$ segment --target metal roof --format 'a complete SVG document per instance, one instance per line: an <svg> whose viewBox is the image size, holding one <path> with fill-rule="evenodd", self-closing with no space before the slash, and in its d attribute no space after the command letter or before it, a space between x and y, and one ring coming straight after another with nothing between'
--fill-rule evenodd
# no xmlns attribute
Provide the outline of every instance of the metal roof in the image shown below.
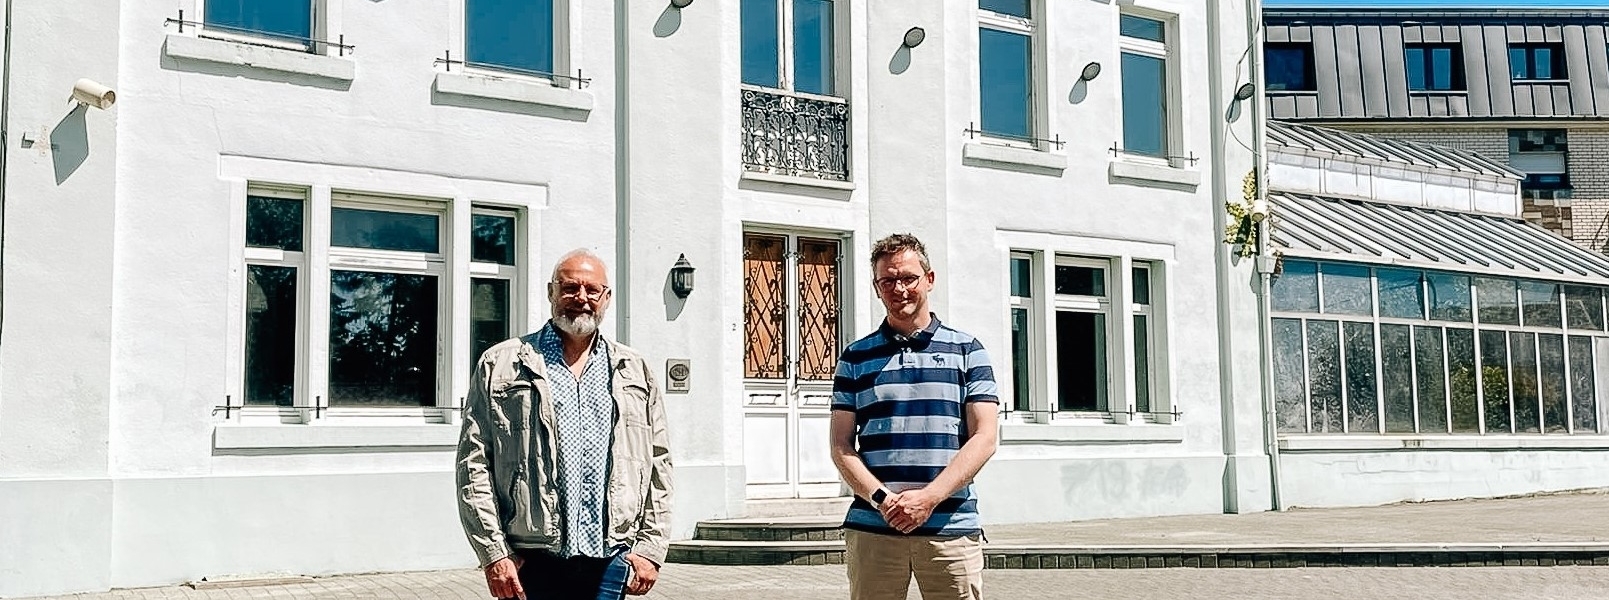
<svg viewBox="0 0 1609 600"><path fill-rule="evenodd" d="M1309 125L1269 120L1267 130L1268 140L1273 145L1341 156L1409 164L1498 177L1524 179L1524 173L1476 153L1437 145L1400 140Z"/></svg>
<svg viewBox="0 0 1609 600"><path fill-rule="evenodd" d="M1492 275L1609 284L1609 257L1585 249L1524 219L1278 191L1269 192L1275 221L1269 240L1289 256L1337 259Z"/></svg>

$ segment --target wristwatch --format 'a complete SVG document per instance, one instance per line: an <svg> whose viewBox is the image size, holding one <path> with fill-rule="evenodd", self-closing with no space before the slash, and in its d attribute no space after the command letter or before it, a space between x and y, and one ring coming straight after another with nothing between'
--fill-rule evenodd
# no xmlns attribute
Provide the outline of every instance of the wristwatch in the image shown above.
<svg viewBox="0 0 1609 600"><path fill-rule="evenodd" d="M888 498L888 491L883 488L879 488L870 495L870 499L875 506L880 507L883 502Z"/></svg>

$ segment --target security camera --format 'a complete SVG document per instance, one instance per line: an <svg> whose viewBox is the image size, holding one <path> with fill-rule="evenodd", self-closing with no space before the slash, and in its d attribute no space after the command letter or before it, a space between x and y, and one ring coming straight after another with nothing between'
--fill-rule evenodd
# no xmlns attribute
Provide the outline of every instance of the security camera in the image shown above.
<svg viewBox="0 0 1609 600"><path fill-rule="evenodd" d="M1252 203L1249 215L1253 222L1261 222L1267 218L1269 210L1266 200L1259 198Z"/></svg>
<svg viewBox="0 0 1609 600"><path fill-rule="evenodd" d="M72 95L73 99L81 104L105 110L116 102L116 94L112 89L87 78L78 80L74 85Z"/></svg>

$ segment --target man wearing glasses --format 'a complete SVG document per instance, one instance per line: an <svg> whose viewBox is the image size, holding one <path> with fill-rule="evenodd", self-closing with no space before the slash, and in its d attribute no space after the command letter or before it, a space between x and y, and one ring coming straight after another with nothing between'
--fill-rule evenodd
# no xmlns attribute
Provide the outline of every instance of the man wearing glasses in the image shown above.
<svg viewBox="0 0 1609 600"><path fill-rule="evenodd" d="M491 595L496 598L618 600L624 594L645 595L655 582L667 552L672 469L661 393L644 358L631 348L606 339L597 330L611 299L606 266L595 254L576 249L560 258L548 286L552 318L539 331L489 347L474 367L458 450L457 479L460 520L484 571Z"/></svg>
<svg viewBox="0 0 1609 600"><path fill-rule="evenodd" d="M893 234L875 243L871 251L874 285L888 315L878 330L846 347L838 363L832 404L831 443L835 465L856 496L844 521L847 560L852 600L905 600L913 573L924 600L981 598L983 559L980 524L971 481L996 450L998 397L989 357L978 339L942 324L929 309L928 296L937 280L921 242L909 234Z"/></svg>

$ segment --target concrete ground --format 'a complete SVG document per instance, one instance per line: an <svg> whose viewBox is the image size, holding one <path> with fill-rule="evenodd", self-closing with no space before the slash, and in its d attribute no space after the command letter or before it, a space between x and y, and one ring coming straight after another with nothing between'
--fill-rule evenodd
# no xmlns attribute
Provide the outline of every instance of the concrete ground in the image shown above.
<svg viewBox="0 0 1609 600"><path fill-rule="evenodd" d="M1399 504L1381 507L1337 509L1308 509L1241 515L1204 515L1000 526L987 528L991 546L1166 546L1275 547L1306 544L1609 544L1609 494L1601 491L1502 499ZM1609 594L1609 566L1501 567L1348 567L1246 569L1226 568L986 570L985 589L990 598L1211 598L1320 600L1384 598L1447 599L1599 599ZM49 600L135 600L428 599L486 599L483 576L475 569L315 578L290 584L199 590L178 586L53 597ZM669 564L649 600L804 600L848 598L843 566L716 566Z"/></svg>

